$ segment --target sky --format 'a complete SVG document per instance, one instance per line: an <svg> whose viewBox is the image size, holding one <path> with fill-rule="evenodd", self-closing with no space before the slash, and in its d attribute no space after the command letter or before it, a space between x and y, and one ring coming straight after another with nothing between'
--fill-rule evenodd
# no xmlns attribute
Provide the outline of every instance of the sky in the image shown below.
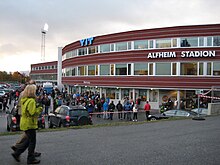
<svg viewBox="0 0 220 165"><path fill-rule="evenodd" d="M19 71L30 71L30 65L43 62L41 59L42 30L46 22L50 26L45 37L45 62L54 61L58 60L58 47L62 47L73 42L86 38L108 34L134 30L187 25L220 24L220 0L79 0L81 1L73 0L0 0L0 71L12 72Z"/></svg>

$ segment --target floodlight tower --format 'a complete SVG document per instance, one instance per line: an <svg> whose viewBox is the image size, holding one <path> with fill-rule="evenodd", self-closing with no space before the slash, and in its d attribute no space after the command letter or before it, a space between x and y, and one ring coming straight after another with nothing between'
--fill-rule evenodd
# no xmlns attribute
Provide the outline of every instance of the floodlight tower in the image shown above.
<svg viewBox="0 0 220 165"><path fill-rule="evenodd" d="M41 61L44 62L45 60L45 40L46 32L47 32L49 27L47 23L45 23L43 29L41 29L42 36L41 45Z"/></svg>

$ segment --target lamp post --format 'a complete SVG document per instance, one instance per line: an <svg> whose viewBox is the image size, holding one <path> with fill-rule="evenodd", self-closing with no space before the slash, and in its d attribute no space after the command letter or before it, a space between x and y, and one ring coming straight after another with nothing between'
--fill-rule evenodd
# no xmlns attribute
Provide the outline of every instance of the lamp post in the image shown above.
<svg viewBox="0 0 220 165"><path fill-rule="evenodd" d="M41 61L44 62L45 60L45 40L46 32L47 32L49 27L47 23L45 23L43 29L41 29L42 38L41 43Z"/></svg>

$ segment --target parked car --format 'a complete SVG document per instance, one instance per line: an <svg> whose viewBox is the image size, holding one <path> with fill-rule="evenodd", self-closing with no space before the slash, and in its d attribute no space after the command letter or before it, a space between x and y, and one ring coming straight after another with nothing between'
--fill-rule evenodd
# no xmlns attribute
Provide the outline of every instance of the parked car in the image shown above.
<svg viewBox="0 0 220 165"><path fill-rule="evenodd" d="M14 106L11 111L6 111L7 115L7 131L19 131L20 129L20 116L18 114L17 108L18 107ZM38 120L38 128L40 128L44 129L45 127L45 119L43 115L41 114L40 113Z"/></svg>
<svg viewBox="0 0 220 165"><path fill-rule="evenodd" d="M208 109L206 108L198 108L200 109L196 108L191 110L191 111L198 113L201 115L205 115L204 116L208 115Z"/></svg>
<svg viewBox="0 0 220 165"><path fill-rule="evenodd" d="M149 115L148 118L151 122L152 121L164 119L168 119L170 117L165 115L166 114L161 113L159 114L157 114Z"/></svg>
<svg viewBox="0 0 220 165"><path fill-rule="evenodd" d="M0 90L0 97L4 96L6 93L4 90Z"/></svg>
<svg viewBox="0 0 220 165"><path fill-rule="evenodd" d="M198 115L196 112L183 110L167 110L169 111L165 111L164 113L166 116L175 117L194 117Z"/></svg>
<svg viewBox="0 0 220 165"><path fill-rule="evenodd" d="M89 114L86 108L82 106L72 106L72 107L64 105L60 105L54 112L55 113L49 113L48 118L49 129L50 128L52 128L54 126L59 127L63 126L64 127L81 125L85 125L92 124L92 120L90 115Z"/></svg>

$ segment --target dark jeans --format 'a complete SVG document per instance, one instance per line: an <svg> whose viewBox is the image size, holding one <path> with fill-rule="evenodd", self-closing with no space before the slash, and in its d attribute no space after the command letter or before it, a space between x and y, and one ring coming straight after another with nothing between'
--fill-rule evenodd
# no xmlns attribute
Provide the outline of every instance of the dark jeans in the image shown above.
<svg viewBox="0 0 220 165"><path fill-rule="evenodd" d="M133 115L133 120L137 120L137 112L134 112Z"/></svg>
<svg viewBox="0 0 220 165"><path fill-rule="evenodd" d="M150 115L150 111L145 111L146 115L146 119L148 120L148 116Z"/></svg>
<svg viewBox="0 0 220 165"><path fill-rule="evenodd" d="M118 119L122 119L122 111L118 111Z"/></svg>
<svg viewBox="0 0 220 165"><path fill-rule="evenodd" d="M34 153L36 144L36 131L35 129L31 129L24 132L26 133L23 134L21 139L19 145L16 145L17 150L15 151L15 155L19 156L20 155L28 148L28 157L27 159L31 161L35 159Z"/></svg>

